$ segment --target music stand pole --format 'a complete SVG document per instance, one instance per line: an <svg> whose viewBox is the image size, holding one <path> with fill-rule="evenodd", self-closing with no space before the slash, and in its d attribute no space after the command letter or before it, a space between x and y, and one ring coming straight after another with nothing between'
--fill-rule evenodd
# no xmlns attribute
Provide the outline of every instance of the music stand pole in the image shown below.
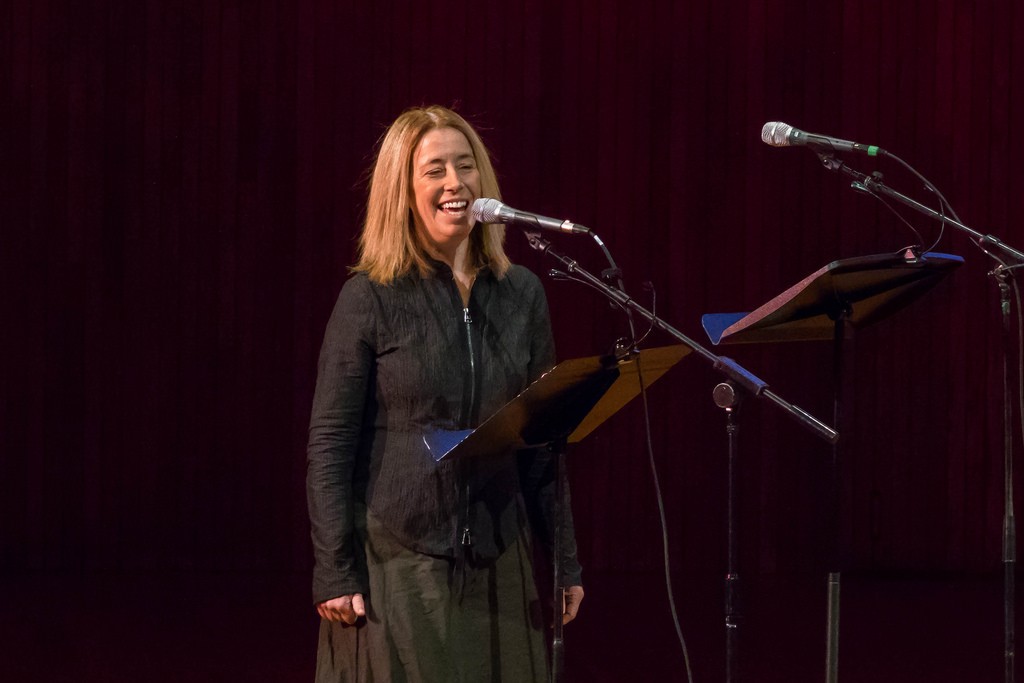
<svg viewBox="0 0 1024 683"><path fill-rule="evenodd" d="M550 448L552 456L555 460L553 518L552 522L553 586L553 614L551 683L560 683L564 670L564 644L562 614L564 595L562 580L561 536L563 527L563 516L564 512L562 502L564 465L565 439L560 439L551 443Z"/></svg>

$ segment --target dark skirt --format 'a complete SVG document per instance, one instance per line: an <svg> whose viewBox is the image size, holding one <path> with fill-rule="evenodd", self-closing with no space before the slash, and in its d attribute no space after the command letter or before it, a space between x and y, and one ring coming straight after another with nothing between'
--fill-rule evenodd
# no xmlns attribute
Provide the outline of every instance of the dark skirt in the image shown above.
<svg viewBox="0 0 1024 683"><path fill-rule="evenodd" d="M548 680L544 625L532 571L530 545L524 534L497 559L474 566L473 562L457 563L451 558L424 555L405 548L368 512L364 524L357 518L357 532L365 548L370 588L366 600L367 616L352 626L321 620L317 660L316 683L392 683L413 682L432 683L504 681L517 683Z"/></svg>

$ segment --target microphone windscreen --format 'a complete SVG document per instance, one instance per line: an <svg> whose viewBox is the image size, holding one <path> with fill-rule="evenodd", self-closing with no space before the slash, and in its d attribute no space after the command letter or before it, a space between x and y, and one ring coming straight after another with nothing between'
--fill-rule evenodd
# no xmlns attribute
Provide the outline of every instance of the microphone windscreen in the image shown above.
<svg viewBox="0 0 1024 683"><path fill-rule="evenodd" d="M499 200L491 198L479 198L473 201L470 211L473 221L485 223L501 223L500 212L503 206Z"/></svg>
<svg viewBox="0 0 1024 683"><path fill-rule="evenodd" d="M780 122L769 122L764 124L762 131L762 139L764 143L773 146L790 146L789 136L793 129L790 125Z"/></svg>

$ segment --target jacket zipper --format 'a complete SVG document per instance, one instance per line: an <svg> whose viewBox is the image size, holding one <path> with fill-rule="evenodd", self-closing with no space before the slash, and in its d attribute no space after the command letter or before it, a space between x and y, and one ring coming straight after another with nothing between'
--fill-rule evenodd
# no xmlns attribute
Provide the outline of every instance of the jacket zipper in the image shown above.
<svg viewBox="0 0 1024 683"><path fill-rule="evenodd" d="M469 362L470 380L470 399L468 405L468 413L465 417L465 424L468 428L473 413L476 397L476 388L475 357L472 336L472 325L473 321L468 306L462 309L464 327L466 336ZM461 542L462 546L468 549L472 544L472 538L469 521L469 500L470 494L468 477L465 477L463 497L464 501L464 526L462 531Z"/></svg>

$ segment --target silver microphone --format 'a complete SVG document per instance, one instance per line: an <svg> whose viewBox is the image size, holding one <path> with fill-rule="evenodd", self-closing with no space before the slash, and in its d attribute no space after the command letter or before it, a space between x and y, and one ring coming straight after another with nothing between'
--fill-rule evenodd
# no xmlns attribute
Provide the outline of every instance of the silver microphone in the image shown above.
<svg viewBox="0 0 1024 683"><path fill-rule="evenodd" d="M883 156L888 153L877 146L863 144L822 135L813 134L802 131L782 122L767 122L762 129L762 139L766 144L777 147L794 146L808 146L813 148L817 151L839 151L865 153L869 156Z"/></svg>
<svg viewBox="0 0 1024 683"><path fill-rule="evenodd" d="M470 209L471 215L475 222L508 224L517 223L527 226L568 233L590 233L590 229L585 226L574 223L568 220L556 219L529 212L518 211L493 198L479 198L474 201Z"/></svg>

